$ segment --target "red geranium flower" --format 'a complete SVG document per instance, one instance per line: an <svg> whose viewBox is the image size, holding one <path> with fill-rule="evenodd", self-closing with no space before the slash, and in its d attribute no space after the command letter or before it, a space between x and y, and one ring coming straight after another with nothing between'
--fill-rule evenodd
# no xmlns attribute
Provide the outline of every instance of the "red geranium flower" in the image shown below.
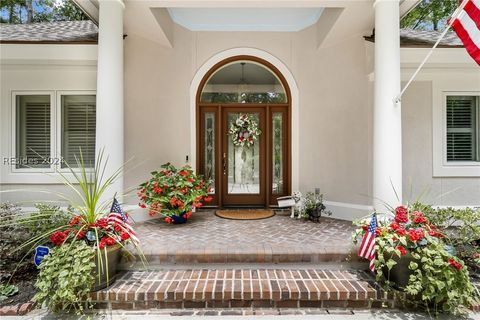
<svg viewBox="0 0 480 320"><path fill-rule="evenodd" d="M383 231L382 228L377 228L375 231L375 233L377 237L381 235L382 231Z"/></svg>
<svg viewBox="0 0 480 320"><path fill-rule="evenodd" d="M163 220L168 224L169 224L173 222L173 219L171 217L167 217Z"/></svg>
<svg viewBox="0 0 480 320"><path fill-rule="evenodd" d="M86 234L86 231L85 233L82 229L80 232L79 230L76 234L76 238L78 239L82 239L85 238Z"/></svg>
<svg viewBox="0 0 480 320"><path fill-rule="evenodd" d="M207 202L211 202L213 199L213 197L209 196L208 196L204 198L204 201Z"/></svg>
<svg viewBox="0 0 480 320"><path fill-rule="evenodd" d="M390 224L390 229L394 231L398 230L400 228L400 224L397 222L395 221Z"/></svg>
<svg viewBox="0 0 480 320"><path fill-rule="evenodd" d="M169 202L170 204L171 205L175 207L177 204L177 199L175 196L171 198Z"/></svg>
<svg viewBox="0 0 480 320"><path fill-rule="evenodd" d="M407 254L407 250L402 246L401 247L400 245L396 247L396 250L400 251L401 256L405 256Z"/></svg>
<svg viewBox="0 0 480 320"><path fill-rule="evenodd" d="M449 259L448 260L449 265L458 270L459 272L462 268L462 265L458 262L451 258Z"/></svg>
<svg viewBox="0 0 480 320"><path fill-rule="evenodd" d="M191 178L186 181L190 183L192 183L196 181L192 178Z"/></svg>
<svg viewBox="0 0 480 320"><path fill-rule="evenodd" d="M423 239L424 235L424 230L422 229L412 229L408 231L408 236L410 240L410 241L415 242L420 240Z"/></svg>
<svg viewBox="0 0 480 320"><path fill-rule="evenodd" d="M400 228L396 230L396 231L399 236L403 236L406 235L406 230L404 228Z"/></svg>
<svg viewBox="0 0 480 320"><path fill-rule="evenodd" d="M106 218L101 218L99 219L95 222L95 226L99 228L104 229L108 228L108 219Z"/></svg>
<svg viewBox="0 0 480 320"><path fill-rule="evenodd" d="M408 222L408 212L407 208L403 206L400 206L395 209L395 221L399 223L404 223Z"/></svg>
<svg viewBox="0 0 480 320"><path fill-rule="evenodd" d="M412 215L413 215L413 223L418 224L423 224L428 222L427 218L426 218L422 212L415 211Z"/></svg>
<svg viewBox="0 0 480 320"><path fill-rule="evenodd" d="M186 171L181 171L180 170L179 175L183 176L187 176L190 174Z"/></svg>
<svg viewBox="0 0 480 320"><path fill-rule="evenodd" d="M50 239L53 244L57 246L61 246L65 241L68 236L69 232L68 232L57 231L52 234L51 233Z"/></svg>
<svg viewBox="0 0 480 320"><path fill-rule="evenodd" d="M142 203L139 203L139 207L144 208L146 208L146 205Z"/></svg>
<svg viewBox="0 0 480 320"><path fill-rule="evenodd" d="M122 232L120 236L123 241L125 241L129 239L130 238L130 234L126 232Z"/></svg>
<svg viewBox="0 0 480 320"><path fill-rule="evenodd" d="M155 189L153 189L156 194L161 194L163 191L163 189L157 186L155 187L153 188Z"/></svg>
<svg viewBox="0 0 480 320"><path fill-rule="evenodd" d="M70 219L69 226L72 227L78 224L80 221L82 217L79 215L74 216L71 220Z"/></svg>

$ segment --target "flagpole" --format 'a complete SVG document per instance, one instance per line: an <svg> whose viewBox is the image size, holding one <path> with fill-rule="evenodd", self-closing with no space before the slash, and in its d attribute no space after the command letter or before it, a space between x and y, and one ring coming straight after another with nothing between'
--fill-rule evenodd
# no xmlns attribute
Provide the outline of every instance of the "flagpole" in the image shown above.
<svg viewBox="0 0 480 320"><path fill-rule="evenodd" d="M447 33L451 27L453 23L459 15L469 0L463 0L463 1L459 7L455 10L447 26L440 36L439 38L418 67L405 86L397 96L394 100L396 104L400 102L403 95L406 90L410 85L416 77L427 61L433 53L433 52Z"/></svg>

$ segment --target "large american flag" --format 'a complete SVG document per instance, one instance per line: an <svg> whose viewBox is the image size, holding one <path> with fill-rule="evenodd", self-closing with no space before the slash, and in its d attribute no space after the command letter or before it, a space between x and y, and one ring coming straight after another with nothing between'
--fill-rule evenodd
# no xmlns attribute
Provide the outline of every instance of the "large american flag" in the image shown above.
<svg viewBox="0 0 480 320"><path fill-rule="evenodd" d="M119 224L124 231L125 232L129 234L132 241L138 244L140 241L137 236L134 230L128 221L128 217L127 216L121 207L120 204L116 198L114 197L111 209L109 214L107 217L108 221L110 222Z"/></svg>
<svg viewBox="0 0 480 320"><path fill-rule="evenodd" d="M372 272L375 270L375 240L377 225L377 221L376 212L372 216L371 221L369 225L366 233L363 238L359 249L358 256L371 260L370 261L369 267Z"/></svg>
<svg viewBox="0 0 480 320"><path fill-rule="evenodd" d="M476 62L480 65L480 0L464 0L459 8L463 7L457 16L453 18L453 21L450 21L452 27L456 32L458 36L462 41L467 51Z"/></svg>

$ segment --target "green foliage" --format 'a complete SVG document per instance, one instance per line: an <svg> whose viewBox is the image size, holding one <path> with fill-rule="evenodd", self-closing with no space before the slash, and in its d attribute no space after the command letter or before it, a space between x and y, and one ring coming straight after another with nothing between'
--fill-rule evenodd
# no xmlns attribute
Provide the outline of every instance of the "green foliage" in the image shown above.
<svg viewBox="0 0 480 320"><path fill-rule="evenodd" d="M412 210L423 212L430 222L445 230L445 234L450 245L456 246L469 243L480 239L480 209L475 210L470 208L460 209L454 209L450 207L446 208L435 208L430 205L426 205L419 202L416 202L411 205Z"/></svg>
<svg viewBox="0 0 480 320"><path fill-rule="evenodd" d="M178 169L169 163L160 166L162 170L152 172L152 178L146 182L140 185L138 194L142 202L149 205L150 215L154 215L160 213L167 217L174 216L180 216L202 206L202 201L210 201L212 197L208 197L208 184L201 176L197 176L188 165ZM143 208L146 205L142 204Z"/></svg>
<svg viewBox="0 0 480 320"><path fill-rule="evenodd" d="M30 242L33 238L32 246L42 245L48 243L48 235L47 230L55 229L68 223L69 215L58 207L45 204L36 204L37 211L30 213L21 213L20 209L14 204L4 203L0 205L0 219L1 223L0 228L0 278L3 279L11 277L15 271L20 274L26 273L35 269L33 262L33 251L29 251L28 247L20 247L25 243Z"/></svg>
<svg viewBox="0 0 480 320"><path fill-rule="evenodd" d="M407 14L401 21L401 27L404 28L423 30L430 30L441 31L444 29L448 19L459 5L459 0L423 0L420 4Z"/></svg>
<svg viewBox="0 0 480 320"><path fill-rule="evenodd" d="M0 284L0 301L2 301L6 299L11 296L16 295L14 294L18 293L18 287L14 285L10 284Z"/></svg>
<svg viewBox="0 0 480 320"><path fill-rule="evenodd" d="M49 255L43 260L40 266L40 272L37 280L35 286L37 290L34 300L38 302L43 306L54 312L68 312L73 311L77 314L82 314L84 308L85 302L90 303L89 292L95 281L94 272L95 265L94 260L95 251L83 242L77 241L66 245L53 249Z"/></svg>
<svg viewBox="0 0 480 320"><path fill-rule="evenodd" d="M410 303L419 304L433 310L436 314L439 310L447 313L457 314L461 312L462 308L470 306L473 301L473 287L470 281L469 271L463 260L449 252L444 227L435 225L430 219L434 213L428 211L430 207L418 203L409 208L399 206L395 210L395 218L391 220L379 218L376 239L375 251L376 255L375 264L376 279L385 283L388 290L398 290L406 292ZM370 221L366 219L354 223L360 227L353 235L355 243L363 237ZM391 283L390 279L401 279L391 276L394 271L397 276L409 274L408 282L404 285L399 283ZM440 216L437 221L441 222L443 218ZM407 264L409 270L403 269Z"/></svg>
<svg viewBox="0 0 480 320"><path fill-rule="evenodd" d="M303 206L301 210L301 215L306 219L308 219L314 215L315 211L318 211L318 216L325 215L331 215L331 212L326 210L324 203L324 195L319 193L307 192L303 198Z"/></svg>
<svg viewBox="0 0 480 320"><path fill-rule="evenodd" d="M9 23L22 23L43 22L64 21L87 20L89 19L82 10L71 0L64 0L60 2L52 0L40 0L36 1L32 0L0 0L0 12L4 17L2 22ZM31 14L29 14L29 9L31 10Z"/></svg>

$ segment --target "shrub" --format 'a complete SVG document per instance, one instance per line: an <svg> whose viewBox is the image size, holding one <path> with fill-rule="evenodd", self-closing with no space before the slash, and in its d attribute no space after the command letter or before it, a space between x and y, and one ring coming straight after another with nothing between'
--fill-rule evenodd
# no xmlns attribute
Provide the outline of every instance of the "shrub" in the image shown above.
<svg viewBox="0 0 480 320"><path fill-rule="evenodd" d="M1 221L0 230L0 279L10 278L15 272L24 275L35 271L35 267L33 263L33 253L29 247L22 247L23 244L33 239L37 238L33 245L43 245L49 242L48 236L43 237L47 230L54 229L67 224L69 220L69 215L58 207L40 203L35 205L37 211L30 213L22 213L19 207L13 204L8 203L0 204L0 217Z"/></svg>

